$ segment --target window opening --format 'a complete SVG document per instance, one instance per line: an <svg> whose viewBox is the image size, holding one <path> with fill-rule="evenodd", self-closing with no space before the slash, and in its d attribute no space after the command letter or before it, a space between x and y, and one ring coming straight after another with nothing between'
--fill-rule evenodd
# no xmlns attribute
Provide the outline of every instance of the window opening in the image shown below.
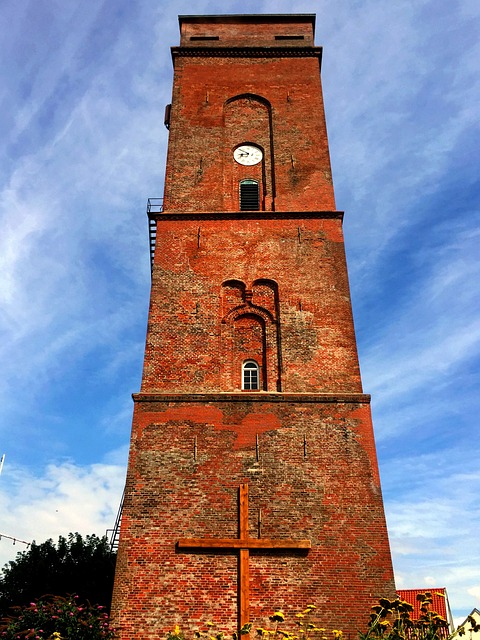
<svg viewBox="0 0 480 640"><path fill-rule="evenodd" d="M240 183L240 211L256 211L260 209L260 204L259 183L254 180L242 180Z"/></svg>
<svg viewBox="0 0 480 640"><path fill-rule="evenodd" d="M171 109L172 105L171 104L167 104L165 108L164 120L164 124L167 129L171 128L170 127Z"/></svg>
<svg viewBox="0 0 480 640"><path fill-rule="evenodd" d="M242 369L242 388L245 390L259 390L259 366L255 361L249 360L244 363Z"/></svg>

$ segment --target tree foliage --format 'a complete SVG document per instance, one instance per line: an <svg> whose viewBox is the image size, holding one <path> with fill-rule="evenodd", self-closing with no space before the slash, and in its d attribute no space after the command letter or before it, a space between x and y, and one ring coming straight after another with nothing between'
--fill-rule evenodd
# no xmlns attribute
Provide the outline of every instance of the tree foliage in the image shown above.
<svg viewBox="0 0 480 640"><path fill-rule="evenodd" d="M70 533L67 538L60 536L57 545L50 539L40 544L33 543L27 551L17 553L17 558L5 565L0 578L0 617L6 616L11 606L23 606L44 595L51 594L64 597L70 594L77 594L81 599L110 608L115 564L115 556L111 554L107 540L94 535L88 535L84 538L78 533Z"/></svg>

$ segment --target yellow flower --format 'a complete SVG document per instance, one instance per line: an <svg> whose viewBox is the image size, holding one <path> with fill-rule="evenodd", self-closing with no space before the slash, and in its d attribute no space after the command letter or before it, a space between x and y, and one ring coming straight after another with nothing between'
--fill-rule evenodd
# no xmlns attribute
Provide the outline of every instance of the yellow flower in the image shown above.
<svg viewBox="0 0 480 640"><path fill-rule="evenodd" d="M174 635L179 635L180 633L180 629L179 625L176 625L173 632Z"/></svg>

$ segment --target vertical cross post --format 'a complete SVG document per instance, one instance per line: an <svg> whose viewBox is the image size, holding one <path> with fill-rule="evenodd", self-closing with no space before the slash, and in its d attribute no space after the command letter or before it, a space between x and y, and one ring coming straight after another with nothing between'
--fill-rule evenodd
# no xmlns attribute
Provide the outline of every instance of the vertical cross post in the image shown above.
<svg viewBox="0 0 480 640"><path fill-rule="evenodd" d="M250 621L249 568L249 548L247 547L239 549L239 628L241 628ZM241 484L239 488L239 536L240 540L248 541L249 535L248 512L248 484Z"/></svg>

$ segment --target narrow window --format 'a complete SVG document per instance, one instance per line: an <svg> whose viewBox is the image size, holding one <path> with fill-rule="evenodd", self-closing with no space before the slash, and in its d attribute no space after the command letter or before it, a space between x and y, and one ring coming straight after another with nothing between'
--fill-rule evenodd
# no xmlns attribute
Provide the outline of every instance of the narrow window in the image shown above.
<svg viewBox="0 0 480 640"><path fill-rule="evenodd" d="M243 364L242 371L242 388L245 390L259 390L259 367L257 363L252 360L248 360Z"/></svg>
<svg viewBox="0 0 480 640"><path fill-rule="evenodd" d="M167 104L165 108L164 123L165 127L168 129L170 128L170 124L171 110L172 105L171 104Z"/></svg>
<svg viewBox="0 0 480 640"><path fill-rule="evenodd" d="M256 180L242 180L240 183L240 211L257 211L260 207L259 184Z"/></svg>

